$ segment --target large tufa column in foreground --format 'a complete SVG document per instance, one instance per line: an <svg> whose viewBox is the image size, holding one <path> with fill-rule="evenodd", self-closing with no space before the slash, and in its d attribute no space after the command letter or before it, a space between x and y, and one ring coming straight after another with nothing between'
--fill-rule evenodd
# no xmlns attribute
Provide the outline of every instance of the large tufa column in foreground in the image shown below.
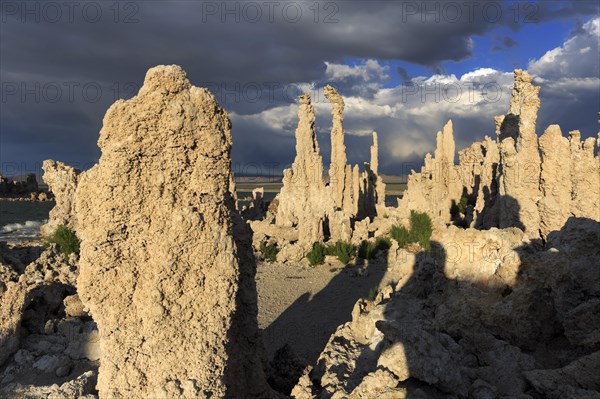
<svg viewBox="0 0 600 399"><path fill-rule="evenodd" d="M101 354L98 387L101 398L237 398L270 397L257 350L258 342L256 291L253 280L255 269L249 247L240 234L233 235L234 204L230 191L231 172L230 168L231 126L228 116L208 90L191 86L183 70L177 66L159 66L149 70L138 96L126 101L119 100L106 112L99 140L102 155L98 164L82 175L76 192L75 207L82 241L78 292L99 326Z"/></svg>

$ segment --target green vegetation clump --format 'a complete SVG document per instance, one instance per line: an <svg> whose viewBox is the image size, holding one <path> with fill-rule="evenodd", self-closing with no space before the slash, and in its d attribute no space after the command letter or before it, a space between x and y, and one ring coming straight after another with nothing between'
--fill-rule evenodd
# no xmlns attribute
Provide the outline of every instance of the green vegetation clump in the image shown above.
<svg viewBox="0 0 600 399"><path fill-rule="evenodd" d="M430 250L430 240L433 230L432 223L431 219L427 213L423 213L411 211L410 219L411 227L410 234L413 242L418 242L422 247L428 251Z"/></svg>
<svg viewBox="0 0 600 399"><path fill-rule="evenodd" d="M391 246L391 239L388 237L382 236L380 236L376 238L375 243L376 247L380 250L385 251L383 250L388 250Z"/></svg>
<svg viewBox="0 0 600 399"><path fill-rule="evenodd" d="M476 204L476 197L471 195L472 196L463 196L457 204L453 199L450 210L451 218L455 225L459 227L465 228L469 228L466 217L468 207L470 206L474 207Z"/></svg>
<svg viewBox="0 0 600 399"><path fill-rule="evenodd" d="M80 251L80 241L73 230L70 229L63 225L60 225L50 236L46 238L46 246L53 243L57 244L60 248L62 253L67 256L73 253L79 255Z"/></svg>
<svg viewBox="0 0 600 399"><path fill-rule="evenodd" d="M363 240L360 244L358 250L358 256L363 259L373 259L376 255L378 251L378 249L377 245L373 242L367 240Z"/></svg>
<svg viewBox="0 0 600 399"><path fill-rule="evenodd" d="M391 228L391 237L397 241L400 247L404 247L410 243L419 243L422 247L428 251L431 249L430 240L433 229L430 217L425 213L411 211L410 220L410 231L403 226L396 225Z"/></svg>
<svg viewBox="0 0 600 399"><path fill-rule="evenodd" d="M411 239L410 231L403 226L399 225L393 225L390 234L393 239L396 240L401 248L412 242Z"/></svg>
<svg viewBox="0 0 600 399"><path fill-rule="evenodd" d="M379 292L379 290L377 286L376 286L370 289L368 294L367 297L362 298L364 299L371 302L375 301L376 298Z"/></svg>
<svg viewBox="0 0 600 399"><path fill-rule="evenodd" d="M263 260L268 261L266 262L272 263L276 261L277 253L278 255L279 249L276 243L273 243L261 242L260 246L260 250Z"/></svg>
<svg viewBox="0 0 600 399"><path fill-rule="evenodd" d="M306 256L311 266L315 266L323 263L327 254L328 250L323 244L319 242L315 242L312 247L311 251Z"/></svg>
<svg viewBox="0 0 600 399"><path fill-rule="evenodd" d="M341 240L329 246L329 250L327 254L335 255L339 261L345 264L349 263L354 257L356 253L355 247L349 242L343 241Z"/></svg>

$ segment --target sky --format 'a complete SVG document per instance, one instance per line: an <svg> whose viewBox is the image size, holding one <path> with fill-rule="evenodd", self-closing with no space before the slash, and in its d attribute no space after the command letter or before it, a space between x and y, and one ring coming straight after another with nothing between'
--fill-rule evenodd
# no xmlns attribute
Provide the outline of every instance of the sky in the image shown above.
<svg viewBox="0 0 600 399"><path fill-rule="evenodd" d="M0 6L0 173L11 176L40 171L43 159L55 159L86 170L99 160L100 151L96 144L106 109L118 99L135 96L148 69L159 64L180 64L193 85L208 87L229 113L233 127L233 173L250 175L278 173L293 162L299 94L311 92L317 115L317 134L326 168L329 162L331 110L321 91L326 84L334 85L345 99L344 123L349 163L368 162L372 131L379 132L381 173L400 175L416 168L426 153L434 150L436 132L451 118L458 150L495 133L494 116L507 113L515 68L527 69L541 88L541 107L536 128L540 135L549 124L560 124L564 135L578 128L584 138L597 135L600 106L600 7L597 1L578 0L508 1L367 1L363 0L319 1L1 1Z"/></svg>

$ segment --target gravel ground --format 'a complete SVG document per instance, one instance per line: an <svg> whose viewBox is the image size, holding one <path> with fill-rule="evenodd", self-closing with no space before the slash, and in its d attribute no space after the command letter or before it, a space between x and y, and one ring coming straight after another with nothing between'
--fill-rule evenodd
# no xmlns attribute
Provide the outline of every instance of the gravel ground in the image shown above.
<svg viewBox="0 0 600 399"><path fill-rule="evenodd" d="M314 364L329 338L340 324L350 321L353 307L357 300L368 295L370 289L379 285L386 285L390 279L384 257L380 256L368 264L350 264L344 268L341 264L325 264L313 268L300 264L259 263L256 278L257 284L259 313L258 318L259 326L263 332L263 340L270 359L274 352L285 344L290 344L295 353L309 363Z"/></svg>

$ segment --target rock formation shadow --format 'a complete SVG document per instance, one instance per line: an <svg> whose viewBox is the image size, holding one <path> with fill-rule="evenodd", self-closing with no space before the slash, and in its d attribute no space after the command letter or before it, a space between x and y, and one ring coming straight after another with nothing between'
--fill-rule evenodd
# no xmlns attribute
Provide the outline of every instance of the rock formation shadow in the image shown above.
<svg viewBox="0 0 600 399"><path fill-rule="evenodd" d="M339 271L324 288L312 296L307 292L300 297L262 332L265 339L277 343L273 346L279 348L288 343L296 354L305 354L300 358L307 364L315 364L320 353L338 326L351 320L352 310L358 299L368 296L371 289L378 286L384 276L387 269L387 252L380 251L375 259L368 261L358 258L354 264L349 264ZM294 377L300 378L300 374Z"/></svg>
<svg viewBox="0 0 600 399"><path fill-rule="evenodd" d="M584 366L579 372L583 381L571 381L574 377L561 371L555 374L549 369L560 369L587 356L588 362L597 361L600 348L600 339L593 338L600 323L593 313L598 307L600 272L600 223L591 219L571 217L560 230L551 233L544 248L535 240L515 248L520 262L513 285L446 278L445 270L447 255L441 243L431 242L431 251L417 254L413 273L401 289L393 295L405 304L402 315L376 322L377 329L383 333L383 351L393 351L398 344L402 346L409 378L402 383L407 392L407 399L458 397L491 397L524 393L532 398L555 397L572 397L572 390L582 389L578 397L587 397L600 383L599 377L590 377ZM386 364L377 352L366 348L356 363L356 370L373 370ZM506 353L489 360L488 347L493 345L506 347ZM498 367L513 368L506 376L498 376ZM488 308L472 301L493 301ZM558 389L547 382L560 377L566 381L554 381ZM421 303L413 308L415 298Z"/></svg>
<svg viewBox="0 0 600 399"><path fill-rule="evenodd" d="M518 201L513 197L506 195L497 195L495 201L488 200L491 195L488 189L484 188L485 205L483 209L476 218L475 225L476 227L485 226L487 230L492 227L506 228L515 227L525 231L525 227L521 220L519 215L520 207Z"/></svg>
<svg viewBox="0 0 600 399"><path fill-rule="evenodd" d="M372 398L366 392L390 395L404 393L406 399L493 398L497 397L558 398L597 398L600 384L596 371L600 365L600 274L600 223L592 219L570 217L561 229L550 233L546 242L535 240L496 249L493 259L478 253L464 270L487 269L481 262L493 262L497 269L479 277L447 277L453 273L448 251L461 245L465 249L474 243L431 242L431 250L417 253L412 272L401 280L394 292L371 303L363 302L349 327L343 327L332 337L321 358L309 375L313 394L326 396L341 388L353 397Z"/></svg>
<svg viewBox="0 0 600 399"><path fill-rule="evenodd" d="M230 358L242 355L247 359L246 364L228 364L223 375L223 380L228 388L226 398L236 399L241 397L254 398L267 398L274 397L272 392L266 391L264 371L267 367L266 353L259 335L258 320L258 295L256 285L256 277L257 263L252 248L252 231L247 223L241 217L235 210L231 215L233 227L233 237L240 262L238 289L236 295L236 309L232 316L231 326L228 331L226 350L229 355L236 354ZM228 387L235 387L239 385L235 379L242 375L246 377L245 387L253 392L243 392L233 391ZM227 199L233 203L233 198L228 198ZM258 358L254 355L258 352Z"/></svg>

